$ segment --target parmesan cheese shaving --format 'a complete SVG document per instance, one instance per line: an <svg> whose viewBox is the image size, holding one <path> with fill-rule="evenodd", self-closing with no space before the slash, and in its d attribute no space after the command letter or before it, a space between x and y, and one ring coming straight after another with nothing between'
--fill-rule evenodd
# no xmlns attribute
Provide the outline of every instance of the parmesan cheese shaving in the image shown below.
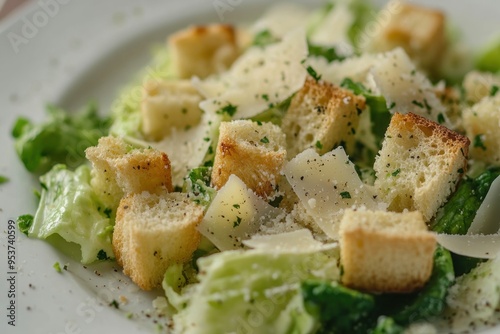
<svg viewBox="0 0 500 334"><path fill-rule="evenodd" d="M174 185L178 186L182 186L184 178L190 170L202 165L208 150L211 145L215 150L218 130L220 124L222 120L222 116L208 113L203 113L201 122L197 125L188 129L184 129L172 128L170 134L161 141L148 143L153 148L166 153L171 161L172 171L172 180Z"/></svg>
<svg viewBox="0 0 500 334"><path fill-rule="evenodd" d="M281 3L274 6L265 13L251 28L251 32L258 33L267 30L272 36L280 38L284 36L289 32L299 27L304 28L305 30L307 24L310 11L302 6L291 3Z"/></svg>
<svg viewBox="0 0 500 334"><path fill-rule="evenodd" d="M500 206L497 204L500 203L500 177L497 177L492 183L483 201L476 214L472 223L467 232L468 235L481 234L489 234L500 233Z"/></svg>
<svg viewBox="0 0 500 334"><path fill-rule="evenodd" d="M284 214L282 210L273 207L255 194L233 173L225 184L217 193L198 228L199 231L215 245L218 249L222 251L239 249L243 247L242 241L248 239L259 231L260 226L265 222L276 219Z"/></svg>
<svg viewBox="0 0 500 334"><path fill-rule="evenodd" d="M313 252L331 249L337 247L337 243L328 244L324 244L314 239L309 229L301 229L294 231L271 235L257 235L248 240L243 241L243 244L249 247L264 250L275 252L298 252L302 253L307 252Z"/></svg>
<svg viewBox="0 0 500 334"><path fill-rule="evenodd" d="M338 240L338 225L345 209L349 208L386 209L376 201L371 189L360 180L353 165L349 160L342 146L322 156L313 149L308 149L299 154L285 166L284 174L306 210L315 220L319 227L331 238Z"/></svg>
<svg viewBox="0 0 500 334"><path fill-rule="evenodd" d="M250 49L234 63L231 69L218 77L211 77L204 81L195 78L192 82L199 92L207 98L199 104L205 112L214 113L226 106L231 105L236 107L234 119L250 118L286 99L303 86L307 73L301 61L305 59L308 53L305 33L303 29L297 29L284 36L281 42L270 45L264 48L256 47Z"/></svg>

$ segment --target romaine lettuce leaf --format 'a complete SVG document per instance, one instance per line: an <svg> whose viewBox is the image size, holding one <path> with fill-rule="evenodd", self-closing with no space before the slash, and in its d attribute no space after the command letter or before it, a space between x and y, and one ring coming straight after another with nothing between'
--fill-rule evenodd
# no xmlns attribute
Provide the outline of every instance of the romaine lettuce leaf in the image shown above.
<svg viewBox="0 0 500 334"><path fill-rule="evenodd" d="M476 68L482 71L495 72L500 72L500 38L497 38L497 40L489 43L484 49L478 56L476 60Z"/></svg>
<svg viewBox="0 0 500 334"><path fill-rule="evenodd" d="M108 133L110 123L108 118L99 118L95 104L89 103L87 107L79 113L72 115L59 108L51 105L47 106L48 119L40 124L35 124L23 117L18 118L12 130L12 134L15 139L15 146L17 153L27 170L34 173L44 173L57 163L63 163L74 169L85 161L85 156L84 152L86 148L97 144L98 139Z"/></svg>
<svg viewBox="0 0 500 334"><path fill-rule="evenodd" d="M198 259L199 274L199 283L187 286L181 293L178 284L182 279L180 267L168 269L164 285L169 301L178 307L179 313L174 316L177 331L185 333L242 333L246 332L259 333L309 333L314 331L318 325L315 319L306 312L302 301L300 283L306 279L338 280L339 274L336 259L324 252L308 252L298 253L276 252L272 253L260 250L241 251L237 250L219 253Z"/></svg>
<svg viewBox="0 0 500 334"><path fill-rule="evenodd" d="M351 289L343 286L336 282L322 281L305 281L301 287L303 296L307 312L319 320L321 333L333 332L334 333L359 333L366 332L366 328L364 321L369 317L375 306L374 298L372 295Z"/></svg>
<svg viewBox="0 0 500 334"><path fill-rule="evenodd" d="M56 234L69 243L75 243L81 246L81 263L88 263L113 257L111 239L113 227L112 223L116 208L107 208L102 205L90 184L91 176L90 168L86 165L82 165L74 171L69 170L65 165L56 165L46 174L40 177L42 188L40 203L32 224L28 231L28 236L42 239L46 239Z"/></svg>

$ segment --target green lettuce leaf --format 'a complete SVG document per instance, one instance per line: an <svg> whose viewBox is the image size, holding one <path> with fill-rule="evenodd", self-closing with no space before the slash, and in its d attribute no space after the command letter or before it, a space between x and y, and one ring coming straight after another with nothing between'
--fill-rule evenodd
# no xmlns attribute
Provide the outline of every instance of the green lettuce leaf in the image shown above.
<svg viewBox="0 0 500 334"><path fill-rule="evenodd" d="M302 284L302 293L307 312L314 316L321 325L320 330L321 333L327 333L331 332L336 333L361 333L366 332L365 324L362 322L367 320L376 305L372 295L347 288L336 282L326 281L307 281Z"/></svg>
<svg viewBox="0 0 500 334"><path fill-rule="evenodd" d="M40 203L32 223L28 230L28 236L41 239L46 239L55 235L62 237L66 242L79 244L81 252L81 262L86 264L96 261L113 257L111 242L114 212L113 208L107 208L102 205L90 184L91 176L90 168L85 164L72 171L63 165L56 165L46 174L40 177L42 188Z"/></svg>
<svg viewBox="0 0 500 334"><path fill-rule="evenodd" d="M500 72L500 38L497 38L497 40L489 43L484 49L478 56L476 60L476 68L482 71L496 72Z"/></svg>
<svg viewBox="0 0 500 334"><path fill-rule="evenodd" d="M225 333L229 332L276 333L313 333L318 325L315 319L305 311L301 295L300 283L304 280L311 279L336 280L339 276L336 259L322 252L310 253L271 253L260 250L241 251L237 250L218 253L198 259L199 273L198 277L199 283L188 286L181 290L182 278L180 267L168 269L164 285L170 303L175 304L180 312L173 317L178 331L188 333Z"/></svg>
<svg viewBox="0 0 500 334"><path fill-rule="evenodd" d="M96 145L99 138L107 134L110 124L109 119L99 117L95 104L91 103L82 111L75 114L70 114L61 109L51 105L47 106L48 119L40 124L34 124L26 118L18 118L12 130L12 134L15 139L15 147L19 157L28 171L35 173L44 173L57 163L63 163L72 168L76 168L86 160L84 152L87 147Z"/></svg>

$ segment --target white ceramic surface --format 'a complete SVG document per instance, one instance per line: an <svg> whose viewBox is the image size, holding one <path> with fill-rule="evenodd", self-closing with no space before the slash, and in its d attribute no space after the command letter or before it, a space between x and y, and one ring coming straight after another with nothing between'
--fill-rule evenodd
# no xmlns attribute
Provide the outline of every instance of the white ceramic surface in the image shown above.
<svg viewBox="0 0 500 334"><path fill-rule="evenodd" d="M21 114L39 122L44 116L43 105L49 102L71 109L80 107L90 99L95 99L105 113L121 86L128 82L135 72L149 62L151 45L163 42L168 34L190 23L215 22L244 22L256 17L269 2L262 0L187 0L183 1L157 0L84 0L39 0L0 23L0 175L8 176L10 181L0 187L0 333L153 333L157 330L155 321L165 327L165 319L148 318L151 301L155 293L143 294L111 263L85 268L44 242L28 239L16 229L16 327L7 325L8 290L7 241L8 222L21 214L34 213L37 204L32 192L38 181L26 172L14 152L10 130L15 119ZM477 2L446 0L434 5L445 9L464 32L464 36L471 45L479 45L495 31L500 32L499 20L500 4L494 0ZM108 305L113 299L117 300L124 295L129 302L118 310ZM68 265L68 270L59 275L52 267L56 261ZM129 311L140 314L129 320L125 316ZM301 1L313 6L323 1ZM421 0L427 4L433 4L432 0Z"/></svg>

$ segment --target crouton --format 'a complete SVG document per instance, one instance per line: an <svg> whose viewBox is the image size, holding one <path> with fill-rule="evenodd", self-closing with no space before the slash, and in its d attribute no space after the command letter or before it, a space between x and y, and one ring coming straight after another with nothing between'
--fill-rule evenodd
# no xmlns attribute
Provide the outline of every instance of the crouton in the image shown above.
<svg viewBox="0 0 500 334"><path fill-rule="evenodd" d="M435 93L441 102L445 109L445 113L450 123L450 128L456 131L463 133L462 114L463 104L461 101L460 92L458 88L452 87L446 87L440 85L435 89Z"/></svg>
<svg viewBox="0 0 500 334"><path fill-rule="evenodd" d="M141 105L142 125L142 131L145 137L152 140L157 141L168 135L173 127L184 129L194 126L200 122L202 114L199 104L202 100L201 96L188 80L171 81L161 80L151 80L144 83L143 90L143 97Z"/></svg>
<svg viewBox="0 0 500 334"><path fill-rule="evenodd" d="M463 87L465 91L465 95L467 102L472 103L476 103L485 97L490 96L492 92L494 86L500 88L500 76L489 73L474 71L470 71L465 77L463 81Z"/></svg>
<svg viewBox="0 0 500 334"><path fill-rule="evenodd" d="M97 146L87 148L86 152L86 156L93 166L93 178L91 183L103 200L115 202L125 195L131 193L140 193L144 191L148 191L153 193L165 190L172 191L171 168L169 159L165 153L151 149L134 149L125 143L122 139L110 136L100 138Z"/></svg>
<svg viewBox="0 0 500 334"><path fill-rule="evenodd" d="M493 96L484 97L481 101L469 108L464 109L463 114L463 123L467 136L472 140L471 151L471 158L477 160L485 162L493 165L500 166L500 92Z"/></svg>
<svg viewBox="0 0 500 334"><path fill-rule="evenodd" d="M235 174L251 189L258 195L264 198L272 195L279 181L281 169L286 161L285 136L279 127L270 123L258 123L247 120L237 120L221 123L219 138L212 174L212 185L219 190L226 182L231 174Z"/></svg>
<svg viewBox="0 0 500 334"><path fill-rule="evenodd" d="M382 147L376 158L374 166L376 177L374 185L378 193L380 199L389 205L389 210L400 212L406 209L412 211L417 210L421 212L425 220L429 221L454 190L466 170L469 140L465 137L440 125L420 116L410 113L404 115L397 113L392 118L389 126L386 132Z"/></svg>
<svg viewBox="0 0 500 334"><path fill-rule="evenodd" d="M176 71L179 78L189 78L196 76L203 78L215 73L220 73L227 70L238 56L239 52L237 38L234 28L229 25L216 24L205 26L193 26L169 36L168 45L172 53L173 66Z"/></svg>
<svg viewBox="0 0 500 334"><path fill-rule="evenodd" d="M347 286L357 289L380 292L411 292L423 286L431 276L433 265L433 256L436 245L435 235L428 231L421 213L417 211L401 213L378 211L355 211L350 209L345 212L340 225L340 252L341 264L343 269L342 282Z"/></svg>
<svg viewBox="0 0 500 334"><path fill-rule="evenodd" d="M359 113L365 106L365 101L363 97L355 95L347 90L323 81L317 81L312 78L308 78L303 87L292 99L287 112L283 119L281 127L286 136L288 158L292 158L307 148L313 148L321 155L340 145L350 149L354 141L355 130L357 126Z"/></svg>
<svg viewBox="0 0 500 334"><path fill-rule="evenodd" d="M368 51L375 52L382 52L389 51L399 46L403 48L418 66L430 73L434 73L441 61L446 49L445 16L441 11L416 5L392 1L385 8L381 10L377 21L380 26L374 33L369 41L363 41Z"/></svg>
<svg viewBox="0 0 500 334"><path fill-rule="evenodd" d="M117 261L123 268L124 272L143 290L150 290L160 286L165 272L169 265L176 263L183 263L191 259L193 253L197 248L201 238L197 228L203 217L203 207L196 204L185 193L171 193L151 194L147 192L132 194L122 199L118 209L112 244Z"/></svg>

